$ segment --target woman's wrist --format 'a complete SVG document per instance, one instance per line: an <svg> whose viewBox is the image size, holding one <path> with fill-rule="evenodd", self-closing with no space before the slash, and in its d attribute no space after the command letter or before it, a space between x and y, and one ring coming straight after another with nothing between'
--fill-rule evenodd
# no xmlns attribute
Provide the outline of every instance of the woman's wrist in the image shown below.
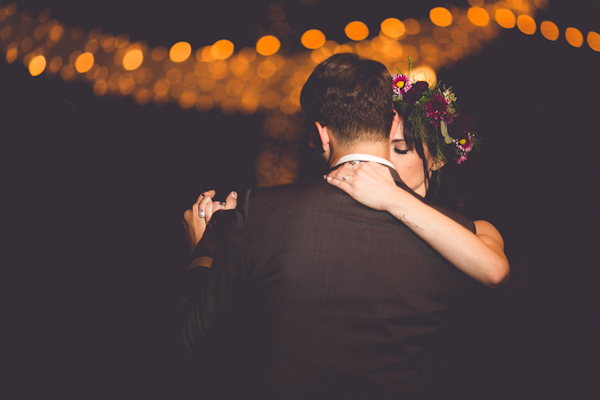
<svg viewBox="0 0 600 400"><path fill-rule="evenodd" d="M393 188L393 189L385 199L384 210L394 215L396 213L401 213L405 210L407 198L409 201L410 194L403 189L397 186Z"/></svg>

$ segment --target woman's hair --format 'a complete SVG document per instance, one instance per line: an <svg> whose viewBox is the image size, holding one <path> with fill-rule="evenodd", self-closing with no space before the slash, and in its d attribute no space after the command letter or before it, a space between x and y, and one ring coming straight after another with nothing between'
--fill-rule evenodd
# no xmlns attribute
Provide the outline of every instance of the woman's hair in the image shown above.
<svg viewBox="0 0 600 400"><path fill-rule="evenodd" d="M408 117L413 111L411 106L405 108L403 113L398 105L398 103L394 102L394 107L404 122L403 136L408 149L414 149L422 160L425 183L427 190L425 198L449 209L460 212L465 212L465 201L464 196L459 194L456 185L452 184L452 179L456 172L456 163L447 163L442 174L440 168L432 172L430 177L430 164L432 159L428 160L425 154L424 143L429 150L435 149L436 143L431 139L436 133L433 128L425 127L428 131L425 135L425 140L417 133L412 125L408 120ZM431 152L429 157L434 157Z"/></svg>

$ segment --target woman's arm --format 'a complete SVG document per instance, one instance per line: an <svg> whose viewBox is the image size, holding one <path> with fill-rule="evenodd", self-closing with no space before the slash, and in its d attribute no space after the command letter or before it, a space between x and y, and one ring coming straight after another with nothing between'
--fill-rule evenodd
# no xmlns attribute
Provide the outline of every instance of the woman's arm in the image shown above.
<svg viewBox="0 0 600 400"><path fill-rule="evenodd" d="M502 237L493 225L484 221L475 221L477 234L473 233L455 221L431 207L396 185L387 167L376 163L367 162L356 165L347 164L329 174L326 181L343 190L359 202L371 208L386 211L402 222L460 270L474 279L490 287L494 287L509 279L509 264L505 255Z"/></svg>

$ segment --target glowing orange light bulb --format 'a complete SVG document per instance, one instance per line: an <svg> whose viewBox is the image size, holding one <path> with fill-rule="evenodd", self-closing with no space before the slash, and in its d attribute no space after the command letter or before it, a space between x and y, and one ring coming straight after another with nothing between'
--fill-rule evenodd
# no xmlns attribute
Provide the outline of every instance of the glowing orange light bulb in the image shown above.
<svg viewBox="0 0 600 400"><path fill-rule="evenodd" d="M257 42L256 47L257 53L265 56L269 56L275 54L280 48L281 43L277 37L269 35L261 37Z"/></svg>
<svg viewBox="0 0 600 400"><path fill-rule="evenodd" d="M316 49L321 47L325 44L326 40L325 35L320 31L316 29L312 29L307 31L303 34L301 38L301 42L306 48L311 49Z"/></svg>
<svg viewBox="0 0 600 400"><path fill-rule="evenodd" d="M88 71L93 67L95 59L92 53L86 52L78 56L75 62L75 67L76 71L80 73L84 73Z"/></svg>
<svg viewBox="0 0 600 400"><path fill-rule="evenodd" d="M345 33L350 40L359 41L363 40L367 38L369 34L369 30L366 24L360 21L353 21L346 25L345 29Z"/></svg>
<svg viewBox="0 0 600 400"><path fill-rule="evenodd" d="M46 66L46 60L44 56L43 55L39 55L31 59L29 66L29 71L32 76L37 76L39 75L45 70Z"/></svg>
<svg viewBox="0 0 600 400"><path fill-rule="evenodd" d="M174 62L182 62L186 60L190 57L192 49L190 44L182 41L177 43L172 46L169 52L169 58Z"/></svg>
<svg viewBox="0 0 600 400"><path fill-rule="evenodd" d="M128 51L123 58L123 65L124 69L131 71L136 69L140 67L143 61L144 57L142 51L138 49Z"/></svg>
<svg viewBox="0 0 600 400"><path fill-rule="evenodd" d="M445 27L451 25L453 20L452 15L449 10L443 7L435 7L430 12L430 18L433 23L438 26Z"/></svg>

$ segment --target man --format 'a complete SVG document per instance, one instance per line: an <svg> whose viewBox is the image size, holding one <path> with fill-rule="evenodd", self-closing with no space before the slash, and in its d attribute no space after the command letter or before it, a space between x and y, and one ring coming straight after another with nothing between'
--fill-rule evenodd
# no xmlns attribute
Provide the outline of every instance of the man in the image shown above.
<svg viewBox="0 0 600 400"><path fill-rule="evenodd" d="M343 192L320 179L314 182L261 189L246 193L236 210L221 211L212 216L210 228L194 251L190 291L186 304L185 336L188 347L206 361L206 371L222 398L293 399L386 399L424 398L432 395L431 379L438 366L433 347L435 336L449 307L449 299L466 285L466 279L404 225L389 214L364 207ZM389 141L398 121L393 112L391 78L383 64L351 54L336 54L317 66L304 86L301 97L303 111L318 131L324 156L332 169L345 163L374 161L388 166L396 182L407 190L389 160ZM209 216L212 193L207 193L186 215L186 221ZM471 221L460 219L461 223L472 229Z"/></svg>

